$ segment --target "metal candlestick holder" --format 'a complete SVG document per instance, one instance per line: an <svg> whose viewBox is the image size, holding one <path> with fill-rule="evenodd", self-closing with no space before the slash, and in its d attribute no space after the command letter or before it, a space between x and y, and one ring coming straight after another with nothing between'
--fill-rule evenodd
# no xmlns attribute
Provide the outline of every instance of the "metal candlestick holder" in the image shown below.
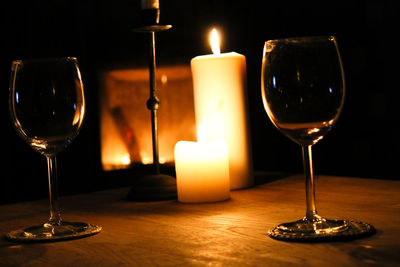
<svg viewBox="0 0 400 267"><path fill-rule="evenodd" d="M133 29L136 32L149 34L149 45L150 49L149 66L150 82L149 80L150 88L150 97L146 104L151 113L152 138L153 158L153 174L139 177L135 179L131 188L127 196L127 200L140 201L153 201L175 199L177 198L176 180L174 177L160 173L159 158L158 133L157 120L157 111L159 108L160 102L157 96L156 81L155 72L156 74L155 38L155 33L157 32L169 30L173 25L160 25L148 25Z"/></svg>

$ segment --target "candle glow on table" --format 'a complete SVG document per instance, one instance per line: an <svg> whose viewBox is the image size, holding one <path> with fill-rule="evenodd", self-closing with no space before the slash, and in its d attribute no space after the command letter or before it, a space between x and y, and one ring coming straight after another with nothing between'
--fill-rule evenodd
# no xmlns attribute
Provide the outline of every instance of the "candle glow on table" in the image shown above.
<svg viewBox="0 0 400 267"><path fill-rule="evenodd" d="M203 130L199 129L198 142L179 141L175 147L175 165L177 181L177 185L178 201L190 203L211 202L226 200L230 198L229 165L227 147L225 140L207 140L207 137L202 134ZM204 122L200 128L206 127Z"/></svg>
<svg viewBox="0 0 400 267"><path fill-rule="evenodd" d="M220 53L219 40L216 30L213 30L210 37L212 50L214 54L210 55L197 56L191 60L194 94L195 113L197 125L204 121L212 122L215 127L208 127L208 134L217 138L222 136L227 143L228 147L229 168L230 176L230 185L231 189L237 189L249 187L254 184L251 154L246 101L246 61L245 56L234 52L226 53Z"/></svg>

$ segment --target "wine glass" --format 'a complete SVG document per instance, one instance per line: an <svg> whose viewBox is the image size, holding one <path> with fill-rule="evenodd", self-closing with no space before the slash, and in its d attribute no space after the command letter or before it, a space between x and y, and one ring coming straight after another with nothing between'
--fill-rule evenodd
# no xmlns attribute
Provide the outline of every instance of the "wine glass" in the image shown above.
<svg viewBox="0 0 400 267"><path fill-rule="evenodd" d="M315 199L315 191L312 162L311 148L329 132L338 118L344 104L345 88L344 73L336 39L334 36L323 36L319 37L307 37L272 40L265 42L262 65L262 96L264 107L272 123L285 135L298 144L302 146L302 150L306 190L306 216L298 221L281 224L269 231L269 236L278 240L316 241L357 237L373 233L374 229L372 225L365 223L346 220L326 219L317 214Z"/></svg>
<svg viewBox="0 0 400 267"><path fill-rule="evenodd" d="M63 58L16 60L12 62L9 97L9 106L12 122L19 136L32 148L47 158L50 205L50 218L46 223L24 229L20 229L9 232L6 237L13 241L56 241L83 237L95 234L101 231L101 226L79 222L65 222L61 218L58 199L57 184L57 172L56 155L69 145L78 134L82 124L85 112L85 97L80 73L76 58Z"/></svg>

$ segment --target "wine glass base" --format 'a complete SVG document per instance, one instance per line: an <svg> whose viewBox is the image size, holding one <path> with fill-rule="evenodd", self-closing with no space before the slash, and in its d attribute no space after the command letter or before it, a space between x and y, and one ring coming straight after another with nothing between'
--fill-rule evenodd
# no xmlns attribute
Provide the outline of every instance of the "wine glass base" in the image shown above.
<svg viewBox="0 0 400 267"><path fill-rule="evenodd" d="M370 224L361 222L341 220L335 220L323 219L316 221L310 221L305 218L298 221L278 225L269 231L268 234L271 238L284 241L311 242L341 241L355 239L372 235L376 232L375 228Z"/></svg>
<svg viewBox="0 0 400 267"><path fill-rule="evenodd" d="M22 242L47 242L60 241L81 238L93 235L99 233L103 228L99 226L94 224L89 224L81 222L66 222L62 221L60 224L54 225L48 223L23 229L14 230L6 234L6 238L11 241Z"/></svg>

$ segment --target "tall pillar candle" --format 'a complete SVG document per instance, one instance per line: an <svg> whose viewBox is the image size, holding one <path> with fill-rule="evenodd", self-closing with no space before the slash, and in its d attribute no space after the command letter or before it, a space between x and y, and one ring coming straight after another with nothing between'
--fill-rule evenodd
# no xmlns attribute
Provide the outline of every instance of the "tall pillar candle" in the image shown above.
<svg viewBox="0 0 400 267"><path fill-rule="evenodd" d="M195 112L197 126L202 122L206 121L208 125L213 125L207 134L208 139L219 139L222 135L227 143L228 147L229 168L231 189L237 189L249 187L254 184L248 122L246 88L246 61L245 56L234 52L226 53L214 53L216 54L197 56L191 60L191 67L193 79Z"/></svg>

